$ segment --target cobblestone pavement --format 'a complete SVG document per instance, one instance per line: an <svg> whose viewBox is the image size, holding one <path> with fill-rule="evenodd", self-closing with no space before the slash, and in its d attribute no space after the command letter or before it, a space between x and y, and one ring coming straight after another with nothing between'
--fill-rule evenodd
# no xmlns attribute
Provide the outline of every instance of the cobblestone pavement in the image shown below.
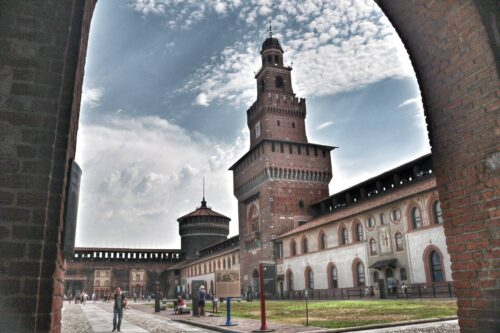
<svg viewBox="0 0 500 333"><path fill-rule="evenodd" d="M82 311L80 306L74 304L70 304L64 303L62 311L62 322L61 320L62 328L62 333L93 333L91 327Z"/></svg>
<svg viewBox="0 0 500 333"><path fill-rule="evenodd" d="M111 332L112 328L112 304L92 304L87 303L87 305L75 304L64 304L62 321L63 325L62 333L96 333ZM127 309L124 313L122 324L121 331L125 333L193 333L214 332L209 330L191 326L173 321L169 319L138 311L131 309Z"/></svg>

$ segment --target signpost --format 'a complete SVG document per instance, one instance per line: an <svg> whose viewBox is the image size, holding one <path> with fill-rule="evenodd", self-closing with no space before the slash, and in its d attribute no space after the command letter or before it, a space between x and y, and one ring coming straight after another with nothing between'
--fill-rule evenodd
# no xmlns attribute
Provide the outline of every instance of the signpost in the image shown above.
<svg viewBox="0 0 500 333"><path fill-rule="evenodd" d="M240 275L239 270L225 270L223 271L219 271L215 273L215 284L216 294L218 298L222 298L222 297L226 299L226 322L223 326L233 326L238 325L231 321L231 297L240 297Z"/></svg>
<svg viewBox="0 0 500 333"><path fill-rule="evenodd" d="M265 301L264 280L263 276L264 274L264 264L260 262L259 267L259 284L261 309L261 326L259 330L255 330L251 332L271 332L275 330L273 329L269 329L266 322L266 312Z"/></svg>

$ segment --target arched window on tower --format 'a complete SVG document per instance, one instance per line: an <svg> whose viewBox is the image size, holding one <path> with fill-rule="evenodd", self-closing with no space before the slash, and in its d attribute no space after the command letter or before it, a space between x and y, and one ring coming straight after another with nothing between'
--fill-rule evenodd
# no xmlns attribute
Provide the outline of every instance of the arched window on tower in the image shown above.
<svg viewBox="0 0 500 333"><path fill-rule="evenodd" d="M249 210L248 216L248 220L247 220L249 232L255 232L259 231L259 212L257 206L253 203Z"/></svg>
<svg viewBox="0 0 500 333"><path fill-rule="evenodd" d="M283 88L284 86L284 82L283 77L279 76L276 76L276 88Z"/></svg>
<svg viewBox="0 0 500 333"><path fill-rule="evenodd" d="M398 232L398 233L395 234L396 249L397 251L401 251L404 250L403 239L403 238L402 234Z"/></svg>
<svg viewBox="0 0 500 333"><path fill-rule="evenodd" d="M377 244L376 240L372 238L369 243L370 245L370 254L372 255L376 255L377 253Z"/></svg>

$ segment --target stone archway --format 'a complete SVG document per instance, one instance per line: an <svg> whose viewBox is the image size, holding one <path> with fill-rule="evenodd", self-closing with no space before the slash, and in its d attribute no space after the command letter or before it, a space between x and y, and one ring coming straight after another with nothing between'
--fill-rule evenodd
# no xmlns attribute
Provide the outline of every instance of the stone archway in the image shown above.
<svg viewBox="0 0 500 333"><path fill-rule="evenodd" d="M75 153L82 82L89 28L96 0L70 0L55 2L3 2L0 6L0 42L6 51L0 55L0 155L2 159L0 181L0 246L1 270L0 311L4 314L0 320L1 328L11 332L59 332L63 291L64 260L60 249L69 164ZM498 257L498 200L494 196L499 186L498 119L498 101L500 62L498 29L496 25L500 11L496 1L436 1L410 0L404 1L376 0L395 27L409 52L422 93L430 137L449 253L451 257L454 283L457 291L459 321L462 332L494 332L500 323L495 310L500 308L497 277L499 269L495 262Z"/></svg>

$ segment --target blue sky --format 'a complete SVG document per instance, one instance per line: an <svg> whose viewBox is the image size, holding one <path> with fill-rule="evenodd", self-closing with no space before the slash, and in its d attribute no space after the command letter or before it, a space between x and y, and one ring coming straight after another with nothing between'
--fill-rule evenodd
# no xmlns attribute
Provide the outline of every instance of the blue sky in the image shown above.
<svg viewBox="0 0 500 333"><path fill-rule="evenodd" d="M268 23L272 21L274 35L279 38L284 50L285 64L293 64L292 81L296 94L307 99L308 114L306 120L309 141L340 147L332 153L333 177L329 192L336 192L430 151L418 86L407 54L395 31L376 5L370 0L315 1L311 0L194 1L156 0L109 0L98 2L92 21L85 75L76 158L83 170L77 237L78 246L180 247L176 218L196 208L201 198L202 176L206 177L208 204L231 219L231 234L237 234L237 203L232 193L232 174L226 169L248 149L249 143L245 115L256 96L254 73L260 68L259 49L267 35Z"/></svg>

